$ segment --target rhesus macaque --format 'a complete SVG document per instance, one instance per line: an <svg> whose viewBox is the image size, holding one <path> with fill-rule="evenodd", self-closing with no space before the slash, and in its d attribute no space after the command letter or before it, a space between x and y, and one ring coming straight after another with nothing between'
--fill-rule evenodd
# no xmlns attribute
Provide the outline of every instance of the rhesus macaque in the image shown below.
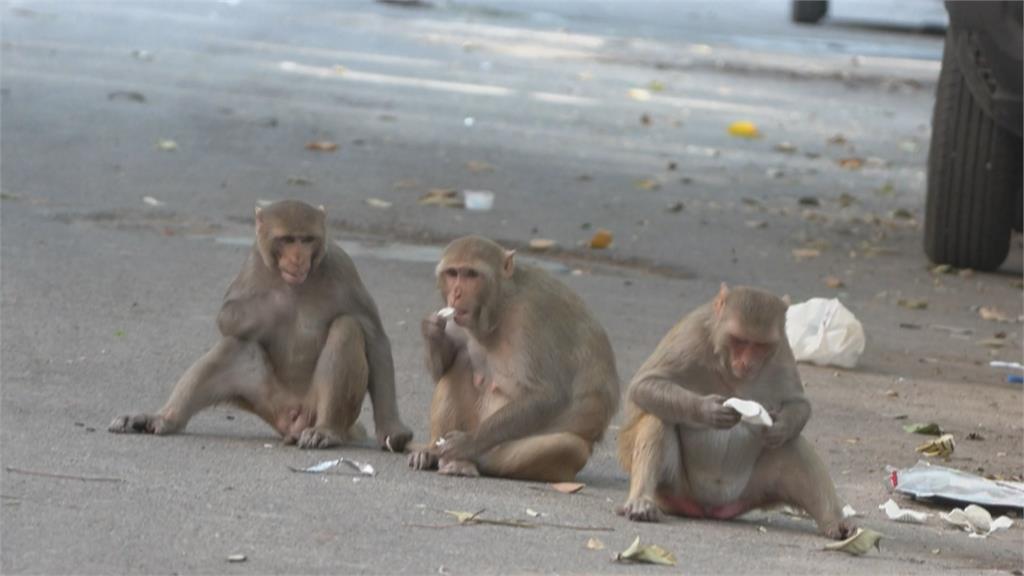
<svg viewBox="0 0 1024 576"><path fill-rule="evenodd" d="M616 511L634 521L658 521L661 512L697 518L729 519L759 507L786 503L807 511L827 537L839 539L852 535L855 526L843 518L841 504L825 466L801 432L812 413L785 332L786 301L757 289L722 285L716 298L687 315L668 333L634 377L627 392L627 422L619 437L619 460L630 475L629 499ZM756 401L766 408L775 422L769 428L739 424L741 415L722 403L730 397Z"/></svg>
<svg viewBox="0 0 1024 576"><path fill-rule="evenodd" d="M174 433L183 429L195 413L218 402L230 402L256 414L274 428L286 442L304 448L325 448L344 442L359 430L357 420L367 389L372 399L377 441L385 448L401 452L413 434L400 420L395 395L394 369L390 345L375 304L349 256L326 237L326 210L288 199L256 211L256 241L242 269L228 289L216 322L222 336L216 345L187 370L175 386L168 401L157 413L128 415L115 418L108 429L112 432Z"/></svg>
<svg viewBox="0 0 1024 576"><path fill-rule="evenodd" d="M437 469L442 474L470 476L484 475L538 481L565 481L573 479L590 457L593 444L600 440L619 404L619 383L613 353L605 332L578 296L543 270L516 263L514 253L487 239L471 236L455 240L447 246L436 269L437 283L444 305L454 310L429 316L422 322L428 369L436 385L431 408L430 446L412 451L408 465L419 470Z"/></svg>

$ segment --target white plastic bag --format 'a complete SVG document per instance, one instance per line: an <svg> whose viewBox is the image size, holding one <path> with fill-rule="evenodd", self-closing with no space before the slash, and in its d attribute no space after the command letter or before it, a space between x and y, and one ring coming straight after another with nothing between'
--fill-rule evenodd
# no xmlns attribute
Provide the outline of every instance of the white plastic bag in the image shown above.
<svg viewBox="0 0 1024 576"><path fill-rule="evenodd" d="M804 361L819 365L832 365L853 369L864 350L866 341L863 327L856 317L836 299L813 298L805 302L790 306L787 311L786 322L786 330L787 338L797 361Z"/></svg>

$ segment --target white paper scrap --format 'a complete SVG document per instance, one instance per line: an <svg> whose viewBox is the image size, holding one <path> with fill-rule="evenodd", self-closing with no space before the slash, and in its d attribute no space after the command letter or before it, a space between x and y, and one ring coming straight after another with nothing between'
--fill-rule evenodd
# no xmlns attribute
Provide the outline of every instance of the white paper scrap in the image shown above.
<svg viewBox="0 0 1024 576"><path fill-rule="evenodd" d="M742 415L742 421L750 425L770 427L774 424L771 417L761 404L754 401L744 400L735 397L727 399L722 405L731 407Z"/></svg>
<svg viewBox="0 0 1024 576"><path fill-rule="evenodd" d="M925 523L930 514L913 510L900 508L898 504L891 499L877 508L884 511L889 519L898 522L904 523L921 524Z"/></svg>
<svg viewBox="0 0 1024 576"><path fill-rule="evenodd" d="M1014 523L1008 516L1002 516L994 520L987 510L979 506L972 504L963 509L955 508L948 514L942 513L941 517L948 523L961 528L970 534L971 538L984 538L996 531L1010 528Z"/></svg>

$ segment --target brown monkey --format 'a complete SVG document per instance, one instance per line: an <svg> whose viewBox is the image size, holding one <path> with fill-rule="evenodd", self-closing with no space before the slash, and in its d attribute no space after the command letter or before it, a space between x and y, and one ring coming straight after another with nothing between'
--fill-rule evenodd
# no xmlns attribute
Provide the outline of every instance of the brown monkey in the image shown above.
<svg viewBox="0 0 1024 576"><path fill-rule="evenodd" d="M683 318L663 339L634 377L627 392L627 422L619 438L619 460L630 475L629 499L616 512L636 521L657 521L660 511L687 517L729 519L757 507L786 503L807 510L827 537L840 539L852 534L854 526L842 517L842 507L826 468L801 433L811 412L785 332L786 302L761 290L739 287L730 289L723 283L716 298ZM768 428L740 424L740 413L722 403L730 396L759 402L773 416L774 424Z"/></svg>
<svg viewBox="0 0 1024 576"><path fill-rule="evenodd" d="M256 211L256 241L240 272L229 288L216 322L222 339L181 377L164 407L157 413L116 417L108 428L112 432L174 433L184 428L195 413L218 402L231 402L258 415L282 435L286 443L297 443L300 448L325 448L345 441L355 425L368 388L373 405L376 435L382 446L400 452L413 434L400 420L395 395L394 369L390 345L375 304L347 253L326 238L326 210L302 202L286 200Z"/></svg>
<svg viewBox="0 0 1024 576"><path fill-rule="evenodd" d="M570 481L590 458L593 444L601 438L618 406L619 383L612 350L605 332L575 293L542 270L516 263L514 253L489 240L471 236L454 240L445 250L436 270L437 283L444 305L454 309L452 317L437 313L422 321L428 368L436 384L431 409L431 446L411 453L408 464L419 471L436 468L443 474L475 476L480 474L537 481Z"/></svg>

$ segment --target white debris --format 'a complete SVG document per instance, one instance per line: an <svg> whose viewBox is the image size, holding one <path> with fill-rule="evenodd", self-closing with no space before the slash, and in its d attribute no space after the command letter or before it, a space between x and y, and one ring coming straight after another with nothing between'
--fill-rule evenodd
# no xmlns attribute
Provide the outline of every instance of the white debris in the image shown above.
<svg viewBox="0 0 1024 576"><path fill-rule="evenodd" d="M153 197L149 196L144 196L142 200L145 204L156 207L164 206L165 202L159 200Z"/></svg>
<svg viewBox="0 0 1024 576"><path fill-rule="evenodd" d="M452 317L455 313L455 309L452 307L446 307L439 310L436 314L439 317L447 319Z"/></svg>
<svg viewBox="0 0 1024 576"><path fill-rule="evenodd" d="M337 467L342 464L349 466L363 475L368 476L375 476L376 472L372 465L344 458L340 458L333 460L326 460L309 467L300 469L290 468L294 471L308 473L322 473Z"/></svg>
<svg viewBox="0 0 1024 576"><path fill-rule="evenodd" d="M942 513L941 517L948 523L961 528L970 534L971 538L984 538L996 531L1010 528L1014 523L1009 517L1004 516L994 519L986 509L972 504L963 509L955 508L948 514Z"/></svg>
<svg viewBox="0 0 1024 576"><path fill-rule="evenodd" d="M884 511L890 520L903 523L922 524L926 521L930 514L913 510L900 508L891 498L885 503L877 508Z"/></svg>

